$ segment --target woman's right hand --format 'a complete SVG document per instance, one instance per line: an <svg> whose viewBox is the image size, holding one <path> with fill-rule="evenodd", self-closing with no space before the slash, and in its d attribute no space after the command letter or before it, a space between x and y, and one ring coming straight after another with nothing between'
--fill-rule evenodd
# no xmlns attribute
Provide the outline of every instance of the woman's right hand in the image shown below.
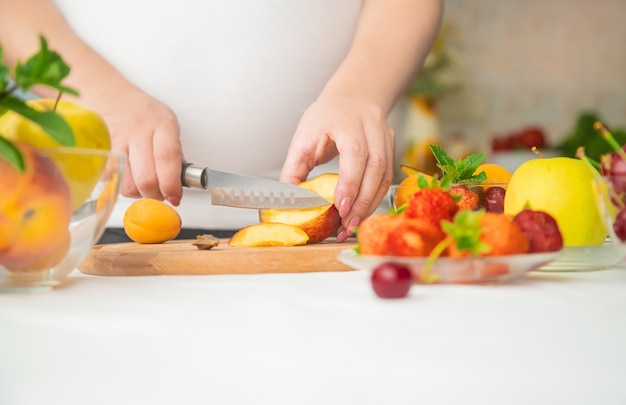
<svg viewBox="0 0 626 405"><path fill-rule="evenodd" d="M139 198L144 197L162 200L167 199L172 205L177 206L182 198L181 171L183 157L178 120L174 112L167 105L139 90L135 90L130 94L126 94L113 100L108 100L96 107L108 125L112 144L112 150L120 152L127 156L127 162L121 190L122 196Z"/></svg>

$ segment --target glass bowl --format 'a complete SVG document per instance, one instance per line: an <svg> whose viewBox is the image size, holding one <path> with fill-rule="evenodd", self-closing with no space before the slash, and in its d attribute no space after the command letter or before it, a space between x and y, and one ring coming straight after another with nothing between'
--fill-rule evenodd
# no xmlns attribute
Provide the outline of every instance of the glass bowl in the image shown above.
<svg viewBox="0 0 626 405"><path fill-rule="evenodd" d="M61 285L97 242L104 231L108 219L117 200L125 164L125 156L105 150L74 148L51 148L47 149L32 149L36 152L25 153L25 163L29 168L24 173L16 175L17 171L7 170L0 174L0 281L0 292L27 292L48 290Z"/></svg>
<svg viewBox="0 0 626 405"><path fill-rule="evenodd" d="M470 192L467 202L471 202L473 210L484 208L486 211L502 213L504 209L504 198L508 184L507 182L485 182L483 183L470 183L454 184L450 190L459 195L463 192ZM397 209L401 208L410 198L413 194L419 190L418 185L391 185L387 194L384 204L384 208L388 209L392 208Z"/></svg>
<svg viewBox="0 0 626 405"><path fill-rule="evenodd" d="M499 256L458 258L443 257L437 258L429 271L435 278L433 282L440 284L481 284L504 283L523 277L527 273L552 262L561 254L557 252L553 252ZM338 260L354 269L372 271L378 266L384 263L395 263L405 266L410 270L415 282L420 283L429 283L421 278L428 259L424 257L405 257L362 255L353 249L346 249L339 252Z"/></svg>
<svg viewBox="0 0 626 405"><path fill-rule="evenodd" d="M604 221L607 229L608 237L610 243L617 251L620 260L626 259L626 175L612 175L610 176L600 176L592 179L592 184L596 197L596 204L600 214Z"/></svg>

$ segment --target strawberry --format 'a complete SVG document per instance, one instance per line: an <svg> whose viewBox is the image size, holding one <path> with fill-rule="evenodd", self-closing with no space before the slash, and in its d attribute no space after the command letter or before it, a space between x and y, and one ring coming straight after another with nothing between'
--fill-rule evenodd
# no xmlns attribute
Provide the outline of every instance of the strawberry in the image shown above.
<svg viewBox="0 0 626 405"><path fill-rule="evenodd" d="M412 196L407 205L405 212L408 218L427 218L439 227L442 220L451 220L457 211L458 208L454 199L448 192L442 189L434 188L425 188L419 190Z"/></svg>
<svg viewBox="0 0 626 405"><path fill-rule="evenodd" d="M473 210L478 209L479 205L479 196L464 185L457 184L452 186L449 191L453 196L459 209L468 209Z"/></svg>

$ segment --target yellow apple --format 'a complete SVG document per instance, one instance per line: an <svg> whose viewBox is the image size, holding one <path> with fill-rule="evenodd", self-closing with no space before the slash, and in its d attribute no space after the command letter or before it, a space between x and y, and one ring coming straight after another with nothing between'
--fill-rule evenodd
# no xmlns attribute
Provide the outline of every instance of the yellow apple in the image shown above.
<svg viewBox="0 0 626 405"><path fill-rule="evenodd" d="M334 194L339 176L335 173L325 173L297 185L314 192L320 195L329 201L329 205L305 209L295 209L291 210L273 209L260 210L259 217L261 223L279 223L297 226L305 232L309 238L308 243L316 243L328 238L335 233L341 224L341 219L337 210L334 204Z"/></svg>
<svg viewBox="0 0 626 405"><path fill-rule="evenodd" d="M75 148L110 150L111 146L108 128L99 114L75 102L66 100L58 100L55 111L64 118L72 129L76 140ZM100 176L106 162L106 155L96 155L82 156L78 155L61 159L52 158L60 167L72 191L72 209L79 207L89 195ZM39 148L53 148L61 146L37 124L12 111L8 111L0 116L0 133L9 140L24 142ZM35 99L27 101L28 106L40 111L55 109L55 99Z"/></svg>
<svg viewBox="0 0 626 405"><path fill-rule="evenodd" d="M592 186L593 173L586 163L578 159L566 157L556 157L552 158L539 158L526 161L515 170L510 180L504 202L504 213L508 215L515 215L527 206L532 209L545 211L554 217L562 234L565 246L592 246L601 245L607 237L607 231L596 207L595 195Z"/></svg>
<svg viewBox="0 0 626 405"><path fill-rule="evenodd" d="M308 235L303 230L296 226L292 225L277 223L261 223L248 226L241 229L232 236L228 242L228 246L241 247L270 246L294 246L306 244L309 239Z"/></svg>

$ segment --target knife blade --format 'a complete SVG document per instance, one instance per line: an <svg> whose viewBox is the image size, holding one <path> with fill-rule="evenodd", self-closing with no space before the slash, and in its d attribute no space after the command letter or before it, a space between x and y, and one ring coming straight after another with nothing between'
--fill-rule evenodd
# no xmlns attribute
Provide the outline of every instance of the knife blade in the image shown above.
<svg viewBox="0 0 626 405"><path fill-rule="evenodd" d="M183 186L211 191L211 204L243 208L264 209L299 209L317 207L332 204L328 200L311 191L295 185L278 181L252 176L214 170L207 167L201 167L185 162L182 166L181 179Z"/></svg>

